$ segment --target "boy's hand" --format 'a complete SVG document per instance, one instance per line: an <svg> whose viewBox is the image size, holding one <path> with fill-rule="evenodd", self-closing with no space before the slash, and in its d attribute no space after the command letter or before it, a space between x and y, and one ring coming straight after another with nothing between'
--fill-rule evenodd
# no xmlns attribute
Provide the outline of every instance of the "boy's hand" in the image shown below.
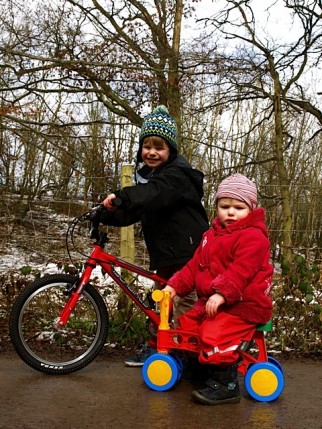
<svg viewBox="0 0 322 429"><path fill-rule="evenodd" d="M225 300L223 296L217 293L216 293L209 297L209 298L206 304L205 311L206 309L206 314L211 317L215 316L217 313L219 306L225 303Z"/></svg>
<svg viewBox="0 0 322 429"><path fill-rule="evenodd" d="M166 285L165 288L162 289L162 291L166 291L170 292L170 296L172 300L176 295L176 292L174 288L169 285Z"/></svg>
<svg viewBox="0 0 322 429"><path fill-rule="evenodd" d="M116 198L116 195L114 193L110 193L102 203L105 207L106 209L110 211L114 211L116 210L116 206L113 203L113 202Z"/></svg>

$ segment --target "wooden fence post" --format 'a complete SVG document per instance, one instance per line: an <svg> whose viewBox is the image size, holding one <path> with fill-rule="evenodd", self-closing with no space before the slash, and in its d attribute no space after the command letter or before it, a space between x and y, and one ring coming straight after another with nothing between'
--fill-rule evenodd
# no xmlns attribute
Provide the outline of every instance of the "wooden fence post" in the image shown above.
<svg viewBox="0 0 322 429"><path fill-rule="evenodd" d="M134 263L134 225L129 226L121 228L121 235L120 240L121 238L120 249L120 257L125 260L131 263ZM123 165L121 169L121 188L128 186L132 186L133 182L133 169L131 165Z"/></svg>
<svg viewBox="0 0 322 429"><path fill-rule="evenodd" d="M120 236L120 257L130 263L134 263L134 224L126 227L121 227ZM118 298L118 311L119 315L124 321L128 321L132 317L133 311L133 302L126 295L121 289ZM132 186L133 174L133 170L131 165L122 165L121 172L121 188L128 186ZM121 272L123 277L125 281L131 285L134 277L132 273L129 271L122 269Z"/></svg>

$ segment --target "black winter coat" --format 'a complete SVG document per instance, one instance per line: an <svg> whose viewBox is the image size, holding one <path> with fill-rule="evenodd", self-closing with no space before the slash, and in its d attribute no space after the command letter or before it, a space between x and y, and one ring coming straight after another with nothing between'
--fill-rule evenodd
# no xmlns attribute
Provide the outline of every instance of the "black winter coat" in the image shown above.
<svg viewBox="0 0 322 429"><path fill-rule="evenodd" d="M128 226L141 220L144 237L150 258L150 269L154 270L159 268L184 264L192 257L201 239L202 235L209 227L207 216L201 201L203 194L203 173L192 168L190 164L181 156L176 156L154 171L145 165L138 173L140 181L146 183L124 188L114 192L121 199L122 203L114 212L103 211L99 220L104 224L116 226Z"/></svg>

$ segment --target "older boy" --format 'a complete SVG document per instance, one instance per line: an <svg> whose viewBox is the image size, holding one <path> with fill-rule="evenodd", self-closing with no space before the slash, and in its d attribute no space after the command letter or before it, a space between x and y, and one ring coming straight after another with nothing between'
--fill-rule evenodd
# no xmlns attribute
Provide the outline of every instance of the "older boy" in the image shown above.
<svg viewBox="0 0 322 429"><path fill-rule="evenodd" d="M138 184L115 191L107 196L103 203L108 211L102 214L100 220L104 223L117 226L125 226L141 221L143 234L150 258L150 269L155 271L163 278L167 279L184 265L193 255L199 243L203 233L208 229L208 219L201 201L203 196L203 175L200 171L193 169L186 159L178 154L176 124L165 106L160 106L144 119L139 138L139 149L137 155L137 161L145 164L137 173ZM192 307L196 298L195 293L191 292L184 297L177 300L174 306L174 319ZM142 366L145 360L151 352L144 347L136 357L125 361L126 366ZM121 206L113 207L113 200L118 197L122 201Z"/></svg>

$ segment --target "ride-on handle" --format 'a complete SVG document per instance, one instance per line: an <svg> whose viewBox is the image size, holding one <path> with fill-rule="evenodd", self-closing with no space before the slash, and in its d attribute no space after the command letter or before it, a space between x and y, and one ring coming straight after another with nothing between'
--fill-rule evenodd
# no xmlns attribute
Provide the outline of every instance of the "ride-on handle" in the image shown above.
<svg viewBox="0 0 322 429"><path fill-rule="evenodd" d="M165 291L159 290L157 289L152 292L152 298L154 301L159 303L160 313L160 320L159 329L165 330L169 330L170 328L169 322L170 304L170 297L171 295L169 291Z"/></svg>

